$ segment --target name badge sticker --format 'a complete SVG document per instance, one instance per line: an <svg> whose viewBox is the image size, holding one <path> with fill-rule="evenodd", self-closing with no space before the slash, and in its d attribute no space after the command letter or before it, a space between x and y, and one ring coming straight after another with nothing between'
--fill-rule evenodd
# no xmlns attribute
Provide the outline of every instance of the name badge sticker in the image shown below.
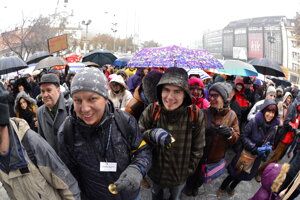
<svg viewBox="0 0 300 200"><path fill-rule="evenodd" d="M117 163L113 162L100 162L100 172L116 172L117 170Z"/></svg>

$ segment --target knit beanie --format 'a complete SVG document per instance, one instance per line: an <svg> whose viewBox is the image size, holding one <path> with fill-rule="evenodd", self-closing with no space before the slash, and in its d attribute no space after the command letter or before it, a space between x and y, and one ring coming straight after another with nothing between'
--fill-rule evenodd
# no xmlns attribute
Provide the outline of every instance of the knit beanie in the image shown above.
<svg viewBox="0 0 300 200"><path fill-rule="evenodd" d="M156 87L161 78L163 74L162 72L156 71L150 71L142 80L142 86L145 96L149 103L152 103L157 101Z"/></svg>
<svg viewBox="0 0 300 200"><path fill-rule="evenodd" d="M275 87L271 86L269 86L266 93L266 96L273 93L274 94L276 94L276 91Z"/></svg>
<svg viewBox="0 0 300 200"><path fill-rule="evenodd" d="M214 83L209 89L209 92L213 90L214 91L218 92L221 96L224 101L224 103L227 102L228 97L229 99L229 94L230 94L232 90L232 86L229 83L225 82L216 82L218 83Z"/></svg>
<svg viewBox="0 0 300 200"><path fill-rule="evenodd" d="M107 79L103 72L98 69L99 68L91 67L86 67L79 71L74 77L71 86L71 95L72 95L77 92L82 91L89 91L94 92L102 96L107 99L108 97L108 92Z"/></svg>

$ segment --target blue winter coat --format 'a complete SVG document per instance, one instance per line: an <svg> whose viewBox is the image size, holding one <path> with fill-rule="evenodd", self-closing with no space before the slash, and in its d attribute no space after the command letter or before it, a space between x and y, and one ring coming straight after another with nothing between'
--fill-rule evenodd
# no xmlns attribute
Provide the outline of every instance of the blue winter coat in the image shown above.
<svg viewBox="0 0 300 200"><path fill-rule="evenodd" d="M273 145L276 129L276 127L279 123L279 119L275 118L268 124L269 128L265 131L263 127L265 122L262 110L256 114L254 118L249 121L245 127L241 135L241 140L244 148L252 153L257 156L256 149L261 146L268 141ZM250 174L243 171L242 170L241 174L237 174L235 167L237 162L240 157L242 150L236 154L227 168L230 175L239 180L251 180L257 173L259 167L263 158L258 156L255 160L252 168ZM275 101L270 101L268 100L262 105L261 110L265 109L269 105L274 104L276 105ZM268 138L266 142L266 138Z"/></svg>
<svg viewBox="0 0 300 200"><path fill-rule="evenodd" d="M148 145L138 148L143 140L143 138L136 121L134 117L122 111L124 116L124 125L128 126L127 130L121 132L118 127L114 115L116 114L112 103L109 101L106 106L103 118L99 124L94 126L87 125L76 116L75 112L72 111L70 127L65 126L66 120L62 125L59 131L59 155L66 164L72 173L78 181L81 191L86 198L92 200L96 199L115 200L120 200L124 199L129 200L135 199L139 192L140 191L130 192L123 191L116 195L111 194L108 190L108 185L114 183L119 177L122 172L130 165L137 165L141 170L141 172L147 172L151 166L152 156L150 148ZM100 162L117 162L117 172L100 172ZM133 153L130 151L139 149ZM71 135L67 133L71 131ZM122 134L126 131L126 135Z"/></svg>

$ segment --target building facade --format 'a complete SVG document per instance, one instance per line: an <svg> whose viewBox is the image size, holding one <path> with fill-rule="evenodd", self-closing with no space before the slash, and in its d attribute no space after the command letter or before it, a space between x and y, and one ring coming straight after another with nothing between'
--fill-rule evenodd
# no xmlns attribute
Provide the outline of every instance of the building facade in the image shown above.
<svg viewBox="0 0 300 200"><path fill-rule="evenodd" d="M227 26L222 29L221 42L220 39L220 35L218 35L219 31L210 32L203 35L203 40L204 48L213 53L216 49L220 55L225 59L238 59L246 62L254 58L260 58L264 57L276 61L283 69L286 75L286 78L295 84L300 84L300 77L299 73L300 63L300 50L297 46L297 41L295 37L295 20L290 20L283 16L273 16L269 17L263 17L239 20L230 22ZM220 56L215 56L219 58Z"/></svg>

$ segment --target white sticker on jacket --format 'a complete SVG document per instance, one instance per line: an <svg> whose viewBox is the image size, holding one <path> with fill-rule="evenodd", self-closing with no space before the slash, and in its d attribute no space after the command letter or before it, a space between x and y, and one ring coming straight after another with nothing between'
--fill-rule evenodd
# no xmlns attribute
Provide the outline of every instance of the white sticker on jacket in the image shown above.
<svg viewBox="0 0 300 200"><path fill-rule="evenodd" d="M100 162L100 172L116 172L117 170L117 163L113 162Z"/></svg>

